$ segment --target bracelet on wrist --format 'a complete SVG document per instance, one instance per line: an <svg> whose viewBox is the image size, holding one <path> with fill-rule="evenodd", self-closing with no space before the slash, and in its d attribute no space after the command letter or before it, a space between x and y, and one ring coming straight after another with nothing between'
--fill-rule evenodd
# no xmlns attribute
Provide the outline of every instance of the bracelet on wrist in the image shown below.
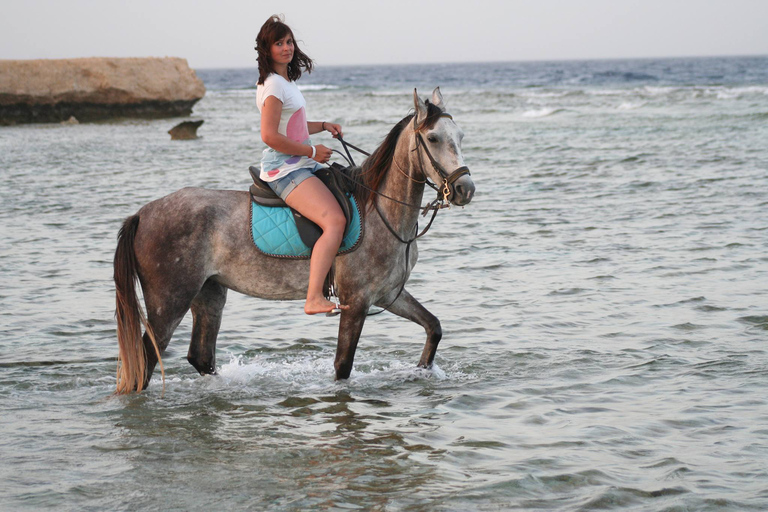
<svg viewBox="0 0 768 512"><path fill-rule="evenodd" d="M314 160L314 159L316 155L316 146L313 145L312 147L311 145L312 151L310 158Z"/></svg>
<svg viewBox="0 0 768 512"><path fill-rule="evenodd" d="M322 128L324 131L327 130L325 127L326 122L322 122Z"/></svg>

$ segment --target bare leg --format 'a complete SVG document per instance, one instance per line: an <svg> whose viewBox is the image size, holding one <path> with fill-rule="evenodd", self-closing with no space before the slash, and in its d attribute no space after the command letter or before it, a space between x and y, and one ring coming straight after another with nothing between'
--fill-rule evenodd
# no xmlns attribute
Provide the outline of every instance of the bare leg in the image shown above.
<svg viewBox="0 0 768 512"><path fill-rule="evenodd" d="M335 308L335 304L327 300L323 295L323 283L341 244L346 224L346 220L335 198L323 183L317 177L311 177L301 182L287 197L285 202L291 207L319 226L323 232L313 249L310 261L310 273L307 297L304 309L306 314L314 314L328 312ZM347 309L347 305L340 308Z"/></svg>

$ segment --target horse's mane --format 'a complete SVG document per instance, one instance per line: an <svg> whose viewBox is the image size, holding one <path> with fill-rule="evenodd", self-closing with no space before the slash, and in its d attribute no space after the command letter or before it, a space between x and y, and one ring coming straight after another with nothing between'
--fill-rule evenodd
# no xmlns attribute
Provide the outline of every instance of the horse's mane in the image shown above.
<svg viewBox="0 0 768 512"><path fill-rule="evenodd" d="M409 114L395 125L376 150L363 162L362 166L353 170L351 176L356 183L355 195L362 204L366 204L368 211L373 205L373 195L372 190L377 190L391 165L399 138L403 130L416 114ZM419 130L431 128L439 119L442 113L442 109L426 100L427 115L415 129Z"/></svg>

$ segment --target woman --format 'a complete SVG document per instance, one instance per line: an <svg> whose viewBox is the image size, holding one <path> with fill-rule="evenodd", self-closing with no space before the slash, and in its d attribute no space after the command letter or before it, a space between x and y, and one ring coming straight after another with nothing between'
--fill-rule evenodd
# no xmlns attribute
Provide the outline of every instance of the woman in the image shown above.
<svg viewBox="0 0 768 512"><path fill-rule="evenodd" d="M308 122L305 107L306 103L295 82L302 74L302 69L311 72L313 67L312 60L298 48L290 28L277 16L272 16L261 28L256 40L258 56L259 78L257 85L257 101L261 117L261 135L263 142L269 146L263 153L260 177L291 207L319 226L323 230L313 249L310 261L309 285L304 310L306 314L337 313L339 309L349 309L344 305L338 306L323 296L323 283L342 241L346 221L343 213L335 198L313 172L329 161L332 151L324 145L312 145L309 135L328 130L334 137L342 135L341 125L328 122Z"/></svg>

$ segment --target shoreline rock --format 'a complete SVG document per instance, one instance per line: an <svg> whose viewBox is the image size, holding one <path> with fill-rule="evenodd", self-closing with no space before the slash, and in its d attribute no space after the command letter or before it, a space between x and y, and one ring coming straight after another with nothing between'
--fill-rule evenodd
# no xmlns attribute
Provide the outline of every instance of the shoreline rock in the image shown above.
<svg viewBox="0 0 768 512"><path fill-rule="evenodd" d="M0 125L28 123L63 122L73 116L81 122L123 117L134 118L161 118L191 115L193 105L205 95L205 86L183 58L83 58L79 59L34 60L0 60Z"/></svg>
<svg viewBox="0 0 768 512"><path fill-rule="evenodd" d="M185 121L175 126L167 132L171 135L171 140L191 140L198 139L197 130L204 122L204 120L198 120L194 121Z"/></svg>

